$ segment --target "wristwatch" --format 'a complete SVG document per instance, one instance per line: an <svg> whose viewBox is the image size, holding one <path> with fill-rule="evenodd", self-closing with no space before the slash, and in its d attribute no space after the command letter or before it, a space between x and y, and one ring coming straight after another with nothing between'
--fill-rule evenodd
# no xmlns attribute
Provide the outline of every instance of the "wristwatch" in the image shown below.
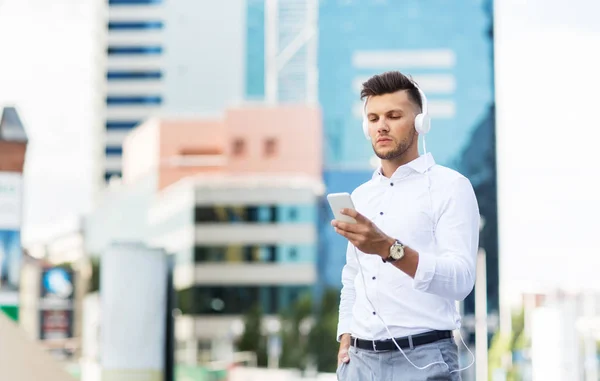
<svg viewBox="0 0 600 381"><path fill-rule="evenodd" d="M404 257L404 245L398 240L396 240L392 245L389 250L389 255L385 260L384 258L384 262L392 263L396 262L400 260Z"/></svg>

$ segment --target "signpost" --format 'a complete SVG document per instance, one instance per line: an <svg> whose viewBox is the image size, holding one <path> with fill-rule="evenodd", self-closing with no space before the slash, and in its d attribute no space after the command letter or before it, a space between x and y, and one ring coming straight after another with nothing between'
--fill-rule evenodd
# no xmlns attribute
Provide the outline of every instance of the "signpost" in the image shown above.
<svg viewBox="0 0 600 381"><path fill-rule="evenodd" d="M19 293L22 253L21 238L23 186L23 171L27 142L27 138L16 109L12 107L0 108L0 310L14 320L18 320L19 314Z"/></svg>

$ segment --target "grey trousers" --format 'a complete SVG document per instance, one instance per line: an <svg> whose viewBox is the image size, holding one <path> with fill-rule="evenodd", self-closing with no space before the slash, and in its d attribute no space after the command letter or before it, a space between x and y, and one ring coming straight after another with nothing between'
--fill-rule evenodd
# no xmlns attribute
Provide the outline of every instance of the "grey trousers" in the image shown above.
<svg viewBox="0 0 600 381"><path fill-rule="evenodd" d="M432 343L418 346L413 349L403 349L406 356L417 366L422 368L431 363L440 362L421 370L417 369L407 361L400 351L374 352L350 347L349 352L350 361L339 366L336 372L339 381L432 381L436 380L453 381L461 381L460 372L450 372L459 369L457 346L453 339L445 339Z"/></svg>

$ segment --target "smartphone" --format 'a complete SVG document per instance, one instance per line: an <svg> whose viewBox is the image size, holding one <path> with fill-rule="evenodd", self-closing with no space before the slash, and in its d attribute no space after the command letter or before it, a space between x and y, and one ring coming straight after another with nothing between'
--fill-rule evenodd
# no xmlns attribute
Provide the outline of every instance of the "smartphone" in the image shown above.
<svg viewBox="0 0 600 381"><path fill-rule="evenodd" d="M340 211L345 208L355 210L355 208L349 193L344 192L342 193L336 193L328 194L327 197L330 207L336 220L349 223L356 223L357 221L352 217L341 214Z"/></svg>

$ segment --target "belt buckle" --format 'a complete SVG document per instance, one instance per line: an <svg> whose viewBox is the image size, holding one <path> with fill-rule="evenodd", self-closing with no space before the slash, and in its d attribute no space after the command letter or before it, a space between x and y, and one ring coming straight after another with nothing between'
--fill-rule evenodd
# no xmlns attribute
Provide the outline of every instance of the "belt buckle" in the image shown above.
<svg viewBox="0 0 600 381"><path fill-rule="evenodd" d="M373 351L376 352L377 352L376 343L376 341L374 340L372 341Z"/></svg>

